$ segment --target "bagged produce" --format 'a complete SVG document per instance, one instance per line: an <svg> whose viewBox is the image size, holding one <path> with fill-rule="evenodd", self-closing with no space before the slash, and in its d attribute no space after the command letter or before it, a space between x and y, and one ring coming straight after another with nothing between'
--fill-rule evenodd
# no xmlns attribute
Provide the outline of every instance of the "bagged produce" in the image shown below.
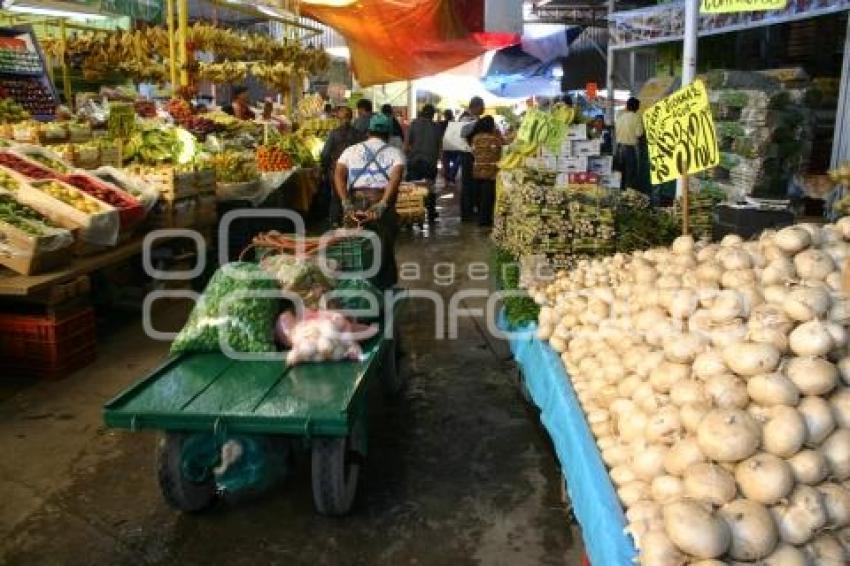
<svg viewBox="0 0 850 566"><path fill-rule="evenodd" d="M283 290L297 293L307 307L315 307L326 291L334 288L334 283L325 275L317 264L311 258L299 258L293 255L285 254L275 254L264 257L259 264L270 274L275 277Z"/></svg>
<svg viewBox="0 0 850 566"><path fill-rule="evenodd" d="M364 325L353 322L337 311L313 309L307 309L299 321L291 311L281 314L276 324L276 334L279 341L285 346L291 348L286 359L287 364L291 366L306 362L314 362L348 360L356 361L362 357L362 351L358 342L375 336L378 330L377 325Z"/></svg>
<svg viewBox="0 0 850 566"><path fill-rule="evenodd" d="M258 264L235 262L224 265L216 271L191 313L188 322L175 339L171 348L171 353L219 351L224 343L236 352L272 352L276 350L273 337L275 318L279 311L279 299L272 296L279 289L277 284ZM242 296L255 293L259 296Z"/></svg>

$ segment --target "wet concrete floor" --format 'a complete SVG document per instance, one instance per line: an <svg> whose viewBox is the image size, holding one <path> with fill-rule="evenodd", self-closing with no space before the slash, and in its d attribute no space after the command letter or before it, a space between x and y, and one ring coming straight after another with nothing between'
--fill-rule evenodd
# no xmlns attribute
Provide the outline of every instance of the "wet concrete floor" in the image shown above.
<svg viewBox="0 0 850 566"><path fill-rule="evenodd" d="M482 320L460 319L457 340L436 340L434 308L428 300L410 302L401 323L410 374L409 386L399 401L374 401L370 421L369 453L352 516L336 519L320 517L312 510L309 457L299 457L290 476L259 498L222 503L203 515L184 516L168 508L161 498L154 474L155 434L107 430L101 422L101 405L161 361L169 345L146 338L137 318L102 338L97 363L59 382L0 381L0 564L23 565L251 564L326 565L578 565L581 545L561 498L560 475L535 411L525 404L514 385L515 370L504 345L487 334ZM399 259L421 265L420 278L406 281L407 287L434 290L447 301L458 290L487 289L490 281L470 278L467 265L488 260L490 251L486 230L448 218L452 200L444 199L444 219L434 234L404 231L399 244ZM170 308L157 313L159 328L180 327L186 309ZM455 264L455 278L450 282L446 265L437 268L439 283L434 278L435 264ZM466 298L461 306L473 306L473 299Z"/></svg>

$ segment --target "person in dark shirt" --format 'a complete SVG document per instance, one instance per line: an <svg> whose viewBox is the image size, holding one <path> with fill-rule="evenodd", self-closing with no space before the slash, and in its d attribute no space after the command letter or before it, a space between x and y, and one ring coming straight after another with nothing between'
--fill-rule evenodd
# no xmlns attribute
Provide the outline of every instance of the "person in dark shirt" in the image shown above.
<svg viewBox="0 0 850 566"><path fill-rule="evenodd" d="M359 100L356 105L357 115L353 123L353 127L365 137L368 132L368 128L370 120L373 114L373 106L371 101L365 98Z"/></svg>
<svg viewBox="0 0 850 566"><path fill-rule="evenodd" d="M402 148L404 144L404 133L400 123L394 114L393 107L389 104L383 104L380 112L392 120L392 131L390 137L390 144Z"/></svg>
<svg viewBox="0 0 850 566"><path fill-rule="evenodd" d="M436 194L433 190L437 175L437 164L439 159L442 142L442 130L439 124L434 122L435 109L433 105L425 104L418 115L410 124L405 149L407 160L407 181L413 181L428 180L431 185L426 202L428 213L429 221L433 221L436 217Z"/></svg>
<svg viewBox="0 0 850 566"><path fill-rule="evenodd" d="M324 179L323 192L325 199L329 201L329 214L332 227L338 225L342 219L342 209L338 197L333 189L334 172L338 158L346 148L365 140L366 136L356 129L352 123L352 110L348 107L342 106L337 109L337 116L342 124L330 132L322 150L320 161Z"/></svg>

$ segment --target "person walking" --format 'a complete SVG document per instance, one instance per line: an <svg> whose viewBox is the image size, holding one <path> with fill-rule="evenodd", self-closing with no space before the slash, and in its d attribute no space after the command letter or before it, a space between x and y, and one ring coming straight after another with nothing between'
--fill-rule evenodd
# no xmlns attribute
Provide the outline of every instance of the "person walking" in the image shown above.
<svg viewBox="0 0 850 566"><path fill-rule="evenodd" d="M479 201L478 206L479 226L491 227L493 223L495 203L495 192L496 178L498 171L498 163L501 158L503 142L502 136L496 128L495 121L492 116L483 116L476 124L470 136L473 158L473 176Z"/></svg>
<svg viewBox="0 0 850 566"><path fill-rule="evenodd" d="M472 221L475 215L478 200L473 173L474 158L470 146L469 150L461 152L460 156L461 178L462 185L461 192L461 220L466 221ZM477 120L483 115L485 108L482 97L475 96L470 101L467 110L462 113L458 121L465 122L461 129L461 137L469 142Z"/></svg>
<svg viewBox="0 0 850 566"><path fill-rule="evenodd" d="M429 222L433 222L436 218L436 195L434 188L437 176L437 164L439 159L442 142L442 133L440 125L433 120L436 112L434 105L427 104L422 107L417 117L410 124L404 148L407 159L407 181L425 180L429 181L429 192L426 201Z"/></svg>
<svg viewBox="0 0 850 566"><path fill-rule="evenodd" d="M454 185L456 178L459 165L460 154L458 151L442 149L441 158L441 162L445 186ZM443 119L438 122L440 129L440 135L441 139L444 137L449 123L454 121L454 114L451 109L446 109L443 113Z"/></svg>
<svg viewBox="0 0 850 566"><path fill-rule="evenodd" d="M644 131L642 119L638 112L641 102L636 98L632 97L627 100L626 109L617 116L615 123L615 134L617 145L616 161L622 174L621 189L631 188L637 190L640 186L638 155L638 140L644 136Z"/></svg>
<svg viewBox="0 0 850 566"><path fill-rule="evenodd" d="M404 174L405 160L403 153L388 143L392 128L392 121L379 112L371 117L368 128L368 137L365 141L349 147L343 151L336 164L334 187L342 205L344 216L362 222L365 229L375 232L381 243L381 255L378 273L372 281L380 289L388 289L394 286L398 279L398 272L394 250L398 227L398 218L395 209L399 187Z"/></svg>
<svg viewBox="0 0 850 566"><path fill-rule="evenodd" d="M357 117L354 119L353 126L364 138L367 136L368 128L373 112L373 106L371 100L363 98L357 102L356 107Z"/></svg>
<svg viewBox="0 0 850 566"><path fill-rule="evenodd" d="M392 123L392 129L389 140L389 143L395 147L402 149L404 145L404 133L401 124L394 113L393 107L389 104L383 104L381 108L381 113L388 117Z"/></svg>
<svg viewBox="0 0 850 566"><path fill-rule="evenodd" d="M324 179L323 187L324 201L329 201L329 210L321 208L319 214L329 216L331 226L339 226L342 221L342 211L340 201L333 187L336 163L345 149L364 140L365 136L352 125L352 110L345 106L340 106L335 113L341 124L330 132L321 152L320 164Z"/></svg>

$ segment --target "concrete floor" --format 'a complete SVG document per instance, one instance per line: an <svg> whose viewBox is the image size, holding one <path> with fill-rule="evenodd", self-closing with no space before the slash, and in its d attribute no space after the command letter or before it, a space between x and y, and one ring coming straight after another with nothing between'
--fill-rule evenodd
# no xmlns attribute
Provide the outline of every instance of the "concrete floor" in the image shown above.
<svg viewBox="0 0 850 566"><path fill-rule="evenodd" d="M259 499L224 503L201 516L182 516L163 504L154 475L155 434L106 430L101 422L101 405L160 362L169 345L146 339L136 318L103 336L97 363L59 382L0 382L0 564L21 565L227 564L396 565L578 565L580 542L561 501L560 475L535 412L524 403L514 384L515 369L504 346L487 335L480 320L462 319L457 341L435 341L433 308L426 300L410 303L402 324L412 379L402 399L394 404L377 402L370 420L370 452L352 516L342 519L321 518L312 511L308 458L300 458L293 474ZM488 288L488 281L471 281L464 271L468 262L487 261L490 251L485 231L451 219L452 198L442 200L444 218L435 234L407 233L399 244L399 259L420 263L423 277L406 286L437 290L445 299L459 289ZM457 280L444 287L433 282L432 267L441 261L457 264ZM157 325L178 328L185 313L174 307L158 314Z"/></svg>

